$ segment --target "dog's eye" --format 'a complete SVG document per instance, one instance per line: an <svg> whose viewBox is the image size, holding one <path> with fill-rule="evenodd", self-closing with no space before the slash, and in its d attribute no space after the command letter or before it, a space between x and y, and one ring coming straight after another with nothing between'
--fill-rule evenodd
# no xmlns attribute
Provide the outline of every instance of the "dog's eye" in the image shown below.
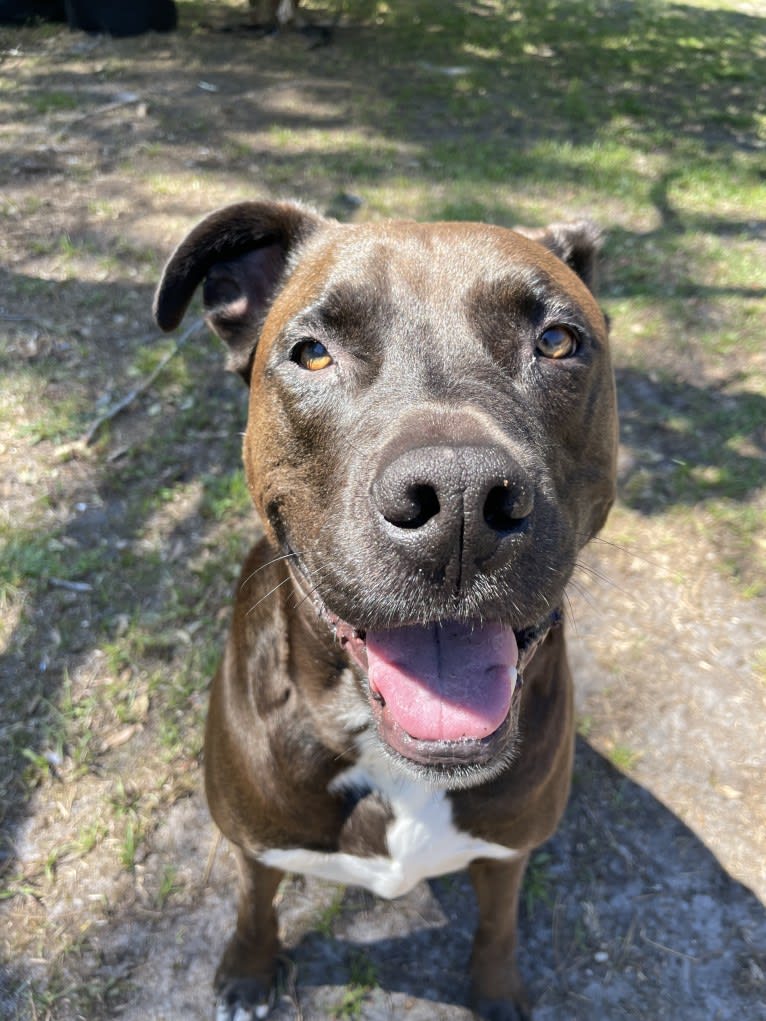
<svg viewBox="0 0 766 1021"><path fill-rule="evenodd" d="M309 371L319 371L333 364L333 359L323 344L314 340L307 340L296 344L291 353L292 360Z"/></svg>
<svg viewBox="0 0 766 1021"><path fill-rule="evenodd" d="M572 329L563 325L555 325L545 330L537 340L537 351L546 358L559 359L565 358L575 353L578 345L576 335Z"/></svg>

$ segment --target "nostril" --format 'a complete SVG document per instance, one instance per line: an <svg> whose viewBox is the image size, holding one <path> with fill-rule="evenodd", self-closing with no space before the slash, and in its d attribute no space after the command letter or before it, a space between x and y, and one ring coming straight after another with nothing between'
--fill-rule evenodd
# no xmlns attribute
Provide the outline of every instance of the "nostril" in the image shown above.
<svg viewBox="0 0 766 1021"><path fill-rule="evenodd" d="M487 495L484 506L484 519L487 525L494 531L500 533L508 533L517 532L521 530L532 509L532 502L524 492L503 485L493 487Z"/></svg>
<svg viewBox="0 0 766 1021"><path fill-rule="evenodd" d="M391 524L402 529L417 529L423 527L428 521L439 513L440 505L436 491L431 486L424 484L412 484L402 491L396 500L391 502L382 512L385 519Z"/></svg>

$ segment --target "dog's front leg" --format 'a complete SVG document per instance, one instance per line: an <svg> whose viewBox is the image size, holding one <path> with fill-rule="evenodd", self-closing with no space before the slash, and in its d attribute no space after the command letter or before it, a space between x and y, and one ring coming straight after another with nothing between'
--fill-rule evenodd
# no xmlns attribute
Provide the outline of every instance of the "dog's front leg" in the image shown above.
<svg viewBox="0 0 766 1021"><path fill-rule="evenodd" d="M277 959L279 944L276 914L273 901L284 872L260 864L237 849L240 883L236 931L227 945L215 976L216 1008L216 1021L235 1021L267 1017L274 999Z"/></svg>
<svg viewBox="0 0 766 1021"><path fill-rule="evenodd" d="M471 996L473 1008L478 1016L486 1021L527 1021L530 1017L527 995L516 964L517 916L520 891L528 854L509 860L480 859L469 865L469 872L477 897L479 912L479 921L474 940L471 964Z"/></svg>

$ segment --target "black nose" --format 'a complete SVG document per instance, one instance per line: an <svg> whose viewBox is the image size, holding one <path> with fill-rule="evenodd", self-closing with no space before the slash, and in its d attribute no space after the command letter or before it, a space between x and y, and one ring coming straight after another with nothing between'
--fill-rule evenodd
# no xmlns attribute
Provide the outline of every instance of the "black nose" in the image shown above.
<svg viewBox="0 0 766 1021"><path fill-rule="evenodd" d="M478 570L494 567L511 555L517 538L527 529L533 507L533 488L524 471L507 450L495 445L453 445L444 443L408 449L381 466L372 487L372 502L389 540L405 550L413 566L438 571L452 564L463 581Z"/></svg>

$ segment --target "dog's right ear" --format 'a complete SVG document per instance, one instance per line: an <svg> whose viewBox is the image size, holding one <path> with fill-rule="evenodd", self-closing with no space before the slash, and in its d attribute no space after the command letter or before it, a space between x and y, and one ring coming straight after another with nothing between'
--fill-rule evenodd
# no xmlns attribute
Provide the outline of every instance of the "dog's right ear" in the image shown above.
<svg viewBox="0 0 766 1021"><path fill-rule="evenodd" d="M589 219L572 222L553 223L543 228L514 227L516 231L531 239L540 243L559 258L582 279L591 291L595 292L598 254L602 245L603 237L601 230Z"/></svg>
<svg viewBox="0 0 766 1021"><path fill-rule="evenodd" d="M164 270L154 301L154 318L162 330L171 331L179 325L197 287L204 281L203 293L206 321L229 348L228 368L240 373L248 383L253 353L266 312L284 277L290 253L325 222L321 216L297 204L272 202L245 202L225 207L209 215L198 224L172 254Z"/></svg>

